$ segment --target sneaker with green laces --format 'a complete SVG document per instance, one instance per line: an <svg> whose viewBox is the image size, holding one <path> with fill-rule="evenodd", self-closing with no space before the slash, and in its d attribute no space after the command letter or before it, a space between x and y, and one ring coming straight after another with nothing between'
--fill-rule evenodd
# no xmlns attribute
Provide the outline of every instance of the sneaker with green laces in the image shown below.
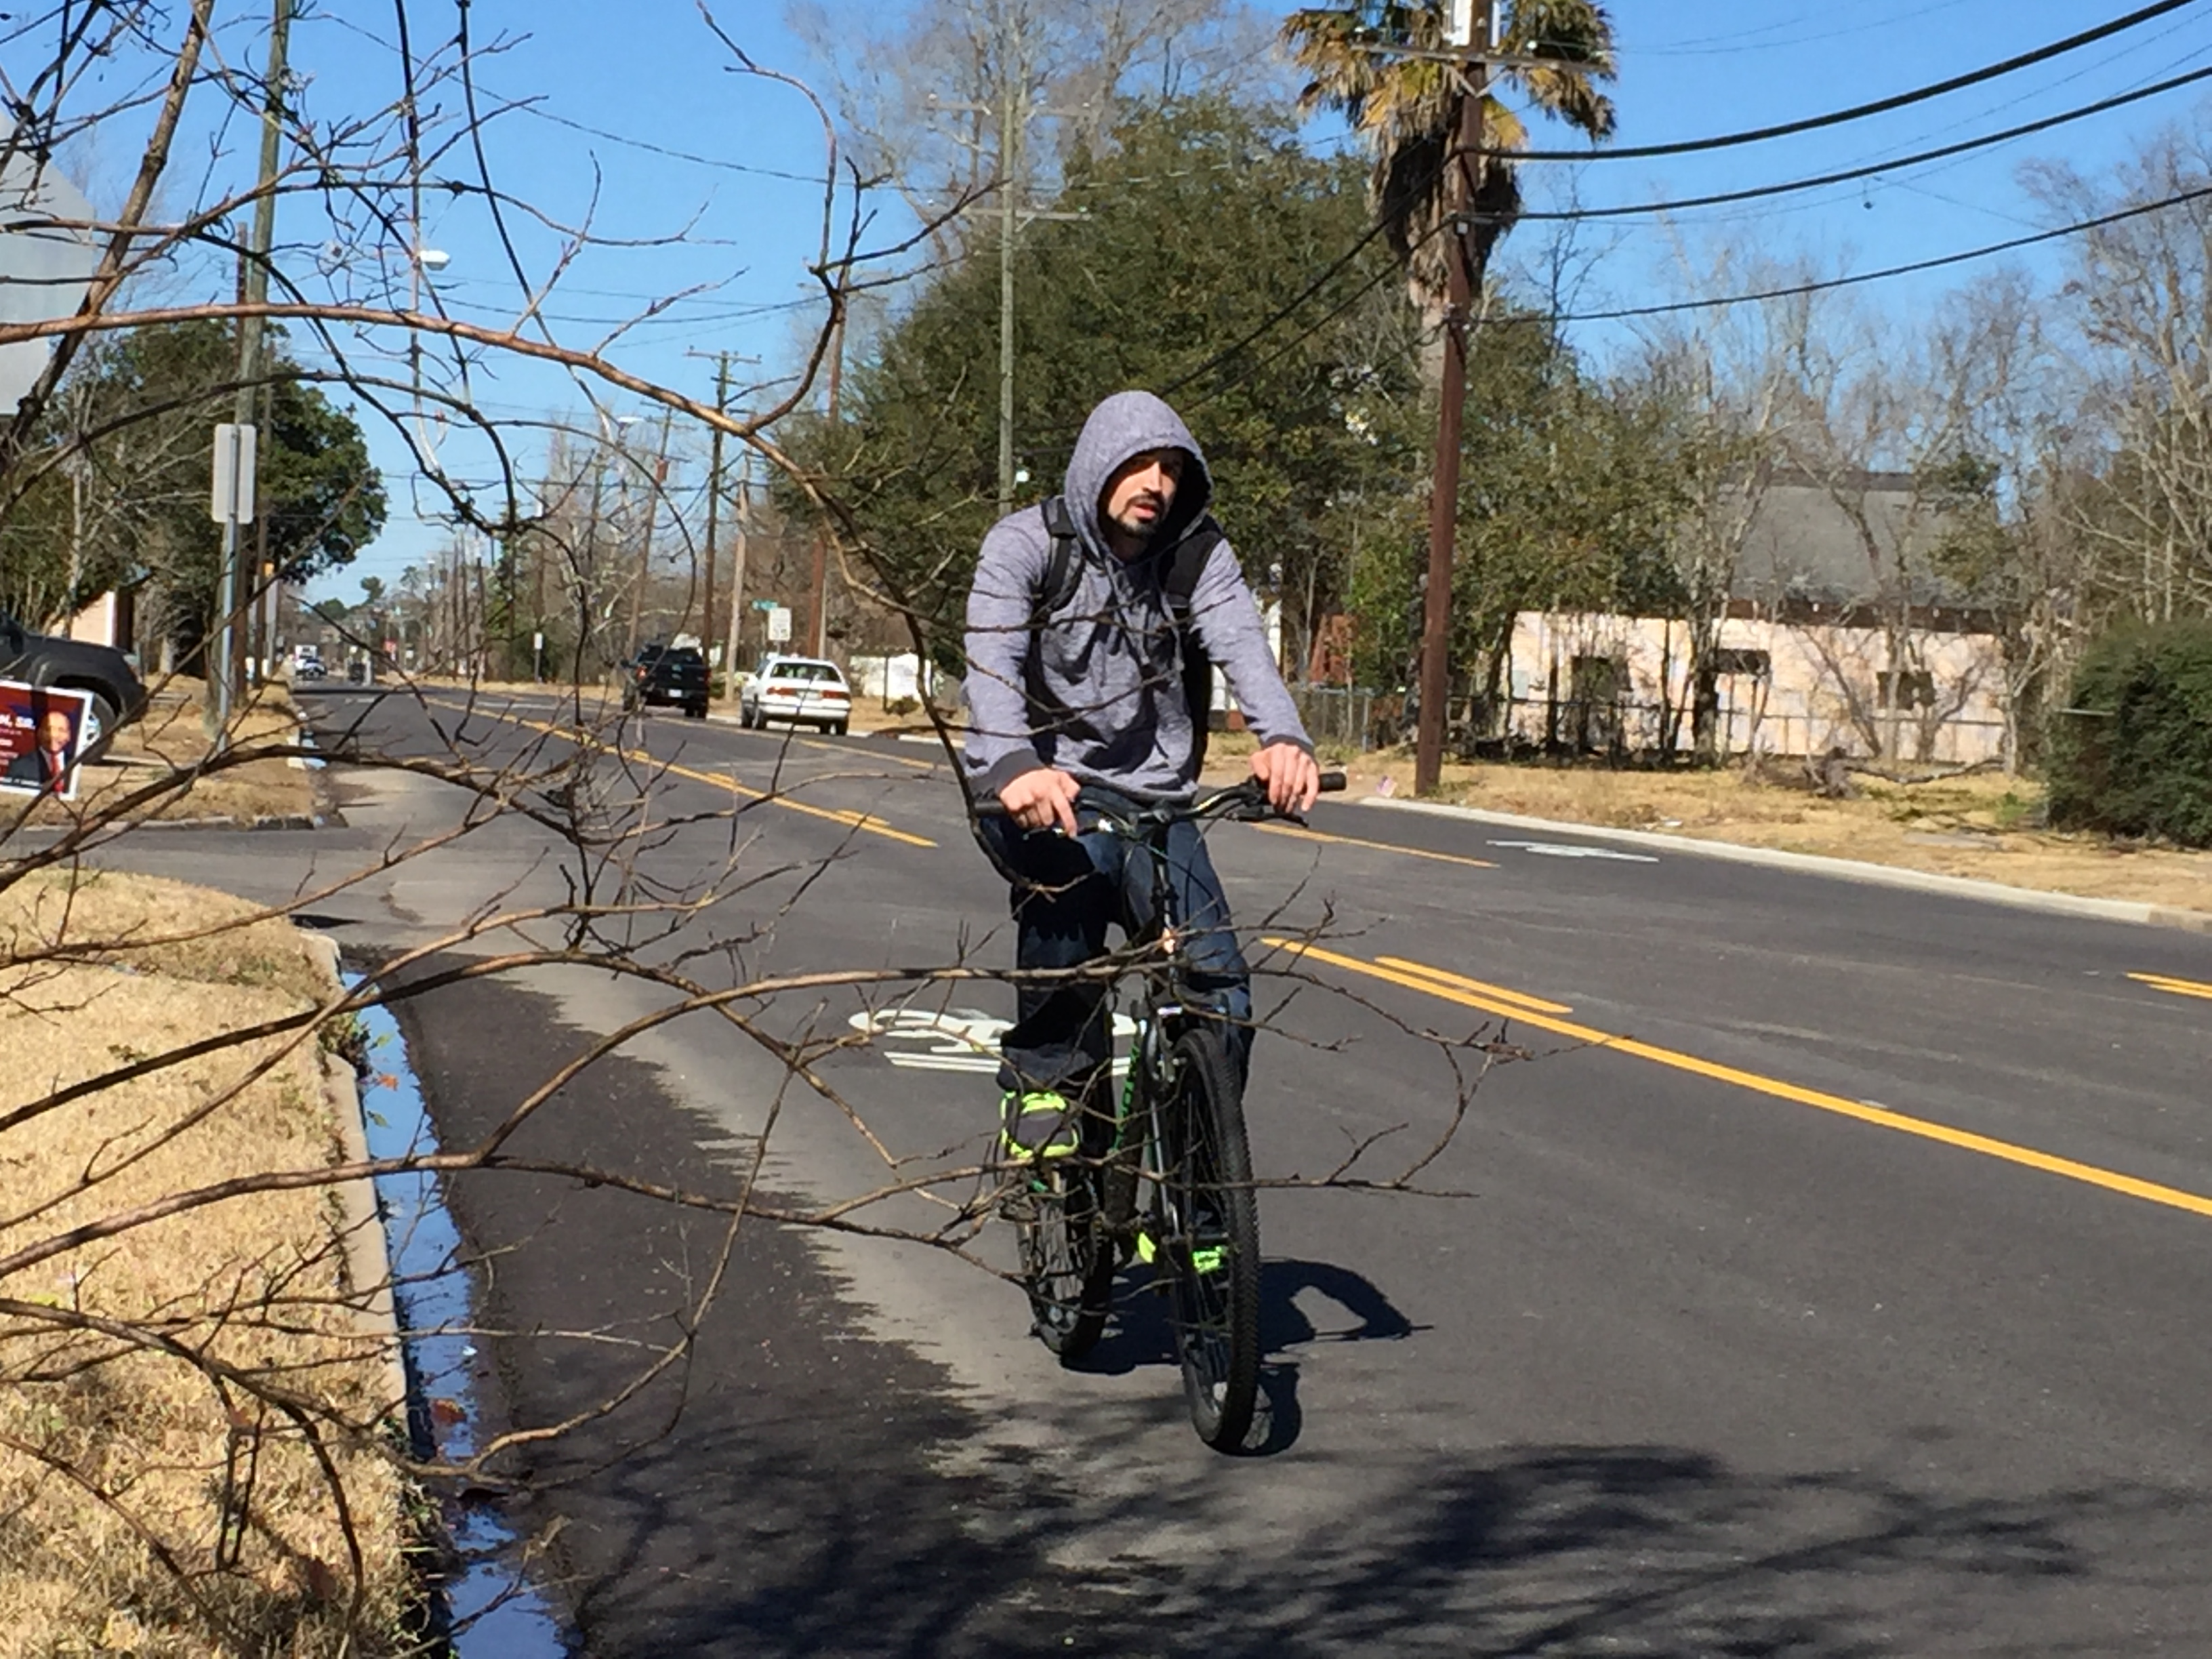
<svg viewBox="0 0 2212 1659"><path fill-rule="evenodd" d="M1228 1251L1224 1244L1194 1245L1190 1251L1190 1262L1193 1271L1203 1277L1218 1273L1227 1263ZM1135 1260L1145 1265L1154 1264L1160 1254L1160 1248L1148 1231L1140 1230L1136 1236L1133 1252Z"/></svg>
<svg viewBox="0 0 2212 1659"><path fill-rule="evenodd" d="M1066 1157L1080 1150L1080 1131L1076 1113L1069 1102L1056 1091L1039 1091L1004 1097L1001 1151L1007 1162L1021 1164Z"/></svg>

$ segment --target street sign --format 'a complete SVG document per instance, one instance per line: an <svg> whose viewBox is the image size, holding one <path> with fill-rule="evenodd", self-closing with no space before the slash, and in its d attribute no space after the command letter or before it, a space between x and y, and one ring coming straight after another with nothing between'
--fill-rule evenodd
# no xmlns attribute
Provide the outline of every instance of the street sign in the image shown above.
<svg viewBox="0 0 2212 1659"><path fill-rule="evenodd" d="M0 167L0 216L7 225L0 233L0 325L38 324L70 317L77 312L100 262L100 252L85 228L101 217L37 147L13 139L13 125L0 119L0 145L7 153ZM12 416L21 399L47 370L57 340L47 336L0 347L0 416Z"/></svg>
<svg viewBox="0 0 2212 1659"><path fill-rule="evenodd" d="M772 611L780 608L780 603L771 599L757 599L750 602L750 609L763 612Z"/></svg>
<svg viewBox="0 0 2212 1659"><path fill-rule="evenodd" d="M253 518L256 488L256 427L225 422L215 426L211 474L210 518L216 523L251 523Z"/></svg>
<svg viewBox="0 0 2212 1659"><path fill-rule="evenodd" d="M767 613L767 639L771 644L788 643L792 636L792 620L793 613L789 608L778 605L770 607Z"/></svg>

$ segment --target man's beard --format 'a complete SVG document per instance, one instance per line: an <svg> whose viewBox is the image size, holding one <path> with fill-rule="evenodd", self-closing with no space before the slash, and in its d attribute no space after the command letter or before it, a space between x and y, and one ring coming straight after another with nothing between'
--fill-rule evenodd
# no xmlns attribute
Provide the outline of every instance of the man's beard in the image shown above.
<svg viewBox="0 0 2212 1659"><path fill-rule="evenodd" d="M1165 503L1156 504L1153 516L1148 523L1138 518L1133 514L1113 516L1111 521L1115 528L1124 535L1139 543L1148 543L1163 527L1169 515L1169 508Z"/></svg>

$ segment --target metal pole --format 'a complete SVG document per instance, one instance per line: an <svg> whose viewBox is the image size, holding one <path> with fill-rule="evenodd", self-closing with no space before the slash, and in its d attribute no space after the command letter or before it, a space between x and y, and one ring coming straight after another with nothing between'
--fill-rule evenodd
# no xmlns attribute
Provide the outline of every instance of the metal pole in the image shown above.
<svg viewBox="0 0 2212 1659"><path fill-rule="evenodd" d="M258 189L240 298L249 308L266 302L267 263L273 241L276 207L275 179L278 172L292 0L274 0L266 72ZM204 643L202 653L212 694L207 708L211 736L217 748L226 745L234 696L240 588L235 518L226 523L217 596L218 634L214 661L207 662ZM252 423L258 387L255 384L263 324L261 318L250 313L240 319L238 387L234 400L234 422L242 426Z"/></svg>
<svg viewBox="0 0 2212 1659"><path fill-rule="evenodd" d="M1015 281L1013 259L1024 123L1020 108L1018 34L1010 28L1005 46L1000 98L1000 411L998 441L998 514L1003 518L1012 511L1014 484L1014 371Z"/></svg>
<svg viewBox="0 0 2212 1659"><path fill-rule="evenodd" d="M1414 782L1417 793L1431 793L1438 785L1447 721L1456 514L1473 283L1467 226L1474 196L1474 154L1482 146L1484 97L1480 83L1472 93L1463 88L1457 94L1456 156L1446 176L1448 298L1440 409L1435 453L1419 691L1419 702ZM1485 52L1493 44L1487 27L1482 39Z"/></svg>

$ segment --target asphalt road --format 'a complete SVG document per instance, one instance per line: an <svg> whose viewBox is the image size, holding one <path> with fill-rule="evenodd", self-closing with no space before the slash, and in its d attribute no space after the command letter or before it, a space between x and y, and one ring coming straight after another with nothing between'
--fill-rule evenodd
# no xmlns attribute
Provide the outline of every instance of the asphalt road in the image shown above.
<svg viewBox="0 0 2212 1659"><path fill-rule="evenodd" d="M1420 1183L1459 1197L1282 1189L1264 1198L1272 1421L1258 1455L1218 1457L1190 1437L1158 1311L1141 1295L1083 1369L1064 1372L1029 1339L1018 1292L927 1246L744 1228L688 1370L535 1457L532 1524L592 1654L2041 1655L2212 1652L2212 1356L2194 1327L2212 1291L2212 940L1340 803L1324 803L1309 835L1224 826L1213 842L1242 921L1261 937L1324 936L1316 951L1263 952L1263 1036L1247 1106L1263 1175L1316 1176L1367 1145L1357 1171L1384 1178L1442 1142ZM708 980L1007 957L1001 889L967 838L949 780L924 746L746 732L666 715L630 729L624 775L648 784L653 832L629 896L736 878L731 898L645 952ZM1002 992L941 988L864 1045L870 1007L851 989L788 994L759 1013L769 1030L853 1035L820 1068L866 1126L788 1084L776 1059L708 1014L660 1026L568 1086L530 1136L540 1154L731 1191L767 1140L764 1189L814 1203L867 1193L920 1159L973 1156L991 1127L994 1096L972 1020L1006 1012ZM602 1398L714 1272L720 1227L572 1181L502 1176L456 1196L511 1337L492 1345L512 1421L547 1423ZM439 994L405 1016L432 1104L450 1139L491 1122L568 1054L666 999L581 969ZM246 890L298 892L457 819L458 795L415 777L338 769L349 827L313 833L135 837L116 858ZM489 901L556 899L571 889L550 838L512 816L310 903L361 954L420 944ZM562 740L552 700L421 711L331 689L325 719L420 752L454 738L492 757ZM911 1199L864 1212L909 1226L942 1213Z"/></svg>

